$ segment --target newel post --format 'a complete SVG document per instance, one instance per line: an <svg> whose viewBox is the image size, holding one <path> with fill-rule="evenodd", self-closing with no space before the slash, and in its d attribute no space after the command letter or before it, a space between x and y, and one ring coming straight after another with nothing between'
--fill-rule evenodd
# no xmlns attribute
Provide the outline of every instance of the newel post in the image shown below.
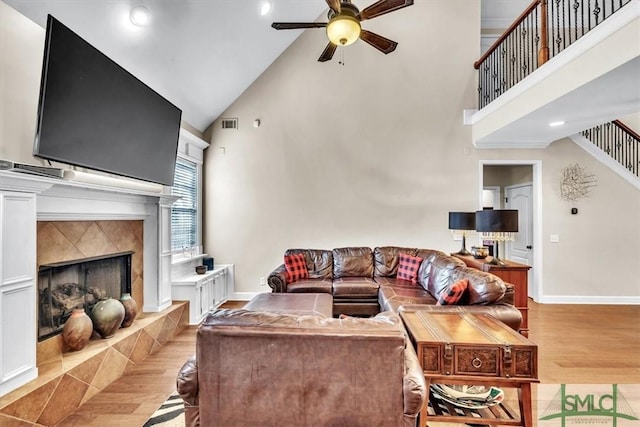
<svg viewBox="0 0 640 427"><path fill-rule="evenodd" d="M549 60L548 28L547 0L540 0L540 41L541 45L538 54L538 67L545 63Z"/></svg>

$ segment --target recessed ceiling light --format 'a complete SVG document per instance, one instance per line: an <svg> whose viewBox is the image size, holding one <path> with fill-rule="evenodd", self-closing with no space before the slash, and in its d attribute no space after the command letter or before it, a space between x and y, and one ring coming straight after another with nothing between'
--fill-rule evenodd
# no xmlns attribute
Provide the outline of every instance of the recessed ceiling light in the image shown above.
<svg viewBox="0 0 640 427"><path fill-rule="evenodd" d="M271 2L267 1L263 1L260 7L260 12L261 16L265 16L269 14L271 10L272 7Z"/></svg>
<svg viewBox="0 0 640 427"><path fill-rule="evenodd" d="M133 24L137 26L145 26L149 24L150 20L150 15L149 10L145 7L140 5L135 7L131 10L130 19Z"/></svg>
<svg viewBox="0 0 640 427"><path fill-rule="evenodd" d="M565 121L553 121L555 122L550 122L549 125L551 127L556 127L561 126L565 124Z"/></svg>

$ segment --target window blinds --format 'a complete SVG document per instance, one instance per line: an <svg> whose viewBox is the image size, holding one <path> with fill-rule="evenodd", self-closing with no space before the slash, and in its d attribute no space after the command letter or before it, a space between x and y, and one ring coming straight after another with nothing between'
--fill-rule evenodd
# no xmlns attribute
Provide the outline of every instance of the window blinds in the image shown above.
<svg viewBox="0 0 640 427"><path fill-rule="evenodd" d="M181 198L173 204L171 215L172 239L172 250L179 250L196 246L197 220L197 198L198 190L197 169L196 164L192 163L178 157L176 164L174 183L172 190L172 194Z"/></svg>

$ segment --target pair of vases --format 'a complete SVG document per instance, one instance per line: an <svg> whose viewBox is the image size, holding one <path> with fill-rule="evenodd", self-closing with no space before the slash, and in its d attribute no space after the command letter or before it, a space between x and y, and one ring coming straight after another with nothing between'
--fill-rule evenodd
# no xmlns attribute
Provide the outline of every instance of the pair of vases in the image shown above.
<svg viewBox="0 0 640 427"><path fill-rule="evenodd" d="M71 351L75 351L83 349L89 341L94 330L103 338L109 338L113 336L117 330L121 327L125 328L130 326L133 322L138 313L138 308L136 302L131 297L129 293L123 293L120 300L110 298L103 299L94 305L89 317L82 308L74 309L71 315L65 323L62 335L64 341Z"/></svg>

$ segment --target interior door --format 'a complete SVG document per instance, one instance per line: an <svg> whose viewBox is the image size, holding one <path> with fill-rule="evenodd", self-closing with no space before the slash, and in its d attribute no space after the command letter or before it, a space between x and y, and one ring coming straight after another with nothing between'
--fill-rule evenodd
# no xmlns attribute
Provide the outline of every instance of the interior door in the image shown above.
<svg viewBox="0 0 640 427"><path fill-rule="evenodd" d="M515 236L515 240L506 243L506 258L522 264L533 266L533 208L532 185L528 184L526 185L510 186L505 188L505 209L518 209L518 232ZM530 268L529 272L528 283L532 283L532 271ZM529 286L529 296L532 296L532 286Z"/></svg>

